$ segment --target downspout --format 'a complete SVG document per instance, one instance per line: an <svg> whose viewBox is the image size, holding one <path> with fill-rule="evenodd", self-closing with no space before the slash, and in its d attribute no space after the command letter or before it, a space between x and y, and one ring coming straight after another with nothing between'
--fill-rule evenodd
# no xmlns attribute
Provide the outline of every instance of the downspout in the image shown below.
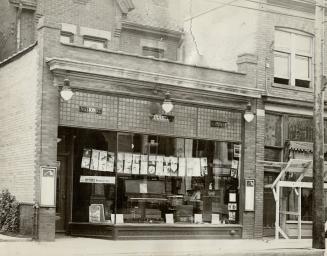
<svg viewBox="0 0 327 256"><path fill-rule="evenodd" d="M23 7L23 6L22 2L20 2L17 12L17 20L16 31L17 35L16 40L16 50L18 51L20 50L21 42L21 15Z"/></svg>

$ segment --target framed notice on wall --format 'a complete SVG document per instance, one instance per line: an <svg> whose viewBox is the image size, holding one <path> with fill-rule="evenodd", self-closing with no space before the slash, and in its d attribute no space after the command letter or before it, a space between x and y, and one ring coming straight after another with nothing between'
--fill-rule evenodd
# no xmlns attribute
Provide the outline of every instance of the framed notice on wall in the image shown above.
<svg viewBox="0 0 327 256"><path fill-rule="evenodd" d="M245 211L254 211L255 201L255 180L253 179L246 179L245 182Z"/></svg>
<svg viewBox="0 0 327 256"><path fill-rule="evenodd" d="M53 167L41 166L40 169L40 183L41 187L40 200L40 205L43 206L54 207L56 204L56 185L57 167Z"/></svg>

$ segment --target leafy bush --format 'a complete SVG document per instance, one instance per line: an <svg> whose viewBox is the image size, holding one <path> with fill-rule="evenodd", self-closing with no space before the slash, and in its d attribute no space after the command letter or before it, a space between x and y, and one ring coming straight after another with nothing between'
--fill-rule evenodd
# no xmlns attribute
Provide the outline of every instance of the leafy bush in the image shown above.
<svg viewBox="0 0 327 256"><path fill-rule="evenodd" d="M1 191L0 196L0 232L12 232L16 233L18 232L19 222L19 204L14 196L6 189Z"/></svg>

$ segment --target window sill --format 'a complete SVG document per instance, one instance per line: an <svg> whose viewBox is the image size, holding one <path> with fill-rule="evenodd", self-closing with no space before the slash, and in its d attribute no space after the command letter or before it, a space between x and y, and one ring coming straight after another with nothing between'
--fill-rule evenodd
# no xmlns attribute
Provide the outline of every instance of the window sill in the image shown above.
<svg viewBox="0 0 327 256"><path fill-rule="evenodd" d="M298 91L307 92L311 92L311 93L313 92L313 88L312 87L308 88L298 87L297 86L285 85L274 83L273 83L272 87L275 88L283 89L287 90Z"/></svg>

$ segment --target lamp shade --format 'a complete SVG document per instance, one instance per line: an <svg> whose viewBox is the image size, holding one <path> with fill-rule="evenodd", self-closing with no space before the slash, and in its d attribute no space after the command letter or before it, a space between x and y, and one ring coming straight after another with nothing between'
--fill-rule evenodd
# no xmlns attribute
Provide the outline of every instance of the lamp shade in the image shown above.
<svg viewBox="0 0 327 256"><path fill-rule="evenodd" d="M165 98L162 104L162 108L166 114L172 111L174 106L173 105L173 104L170 98L170 94L168 91L165 95Z"/></svg>
<svg viewBox="0 0 327 256"><path fill-rule="evenodd" d="M66 88L64 87L60 92L61 97L66 101L70 100L72 98L73 94L74 94L70 88Z"/></svg>
<svg viewBox="0 0 327 256"><path fill-rule="evenodd" d="M244 118L246 121L247 122L251 122L254 118L254 114L250 111L246 111L244 114Z"/></svg>
<svg viewBox="0 0 327 256"><path fill-rule="evenodd" d="M64 86L61 88L60 93L61 97L66 101L70 100L72 97L74 93L73 92L70 87L70 83L69 79L65 79L64 82Z"/></svg>
<svg viewBox="0 0 327 256"><path fill-rule="evenodd" d="M248 103L246 109L245 113L244 114L244 118L246 121L247 122L251 122L254 118L254 113L252 111L251 103Z"/></svg>

